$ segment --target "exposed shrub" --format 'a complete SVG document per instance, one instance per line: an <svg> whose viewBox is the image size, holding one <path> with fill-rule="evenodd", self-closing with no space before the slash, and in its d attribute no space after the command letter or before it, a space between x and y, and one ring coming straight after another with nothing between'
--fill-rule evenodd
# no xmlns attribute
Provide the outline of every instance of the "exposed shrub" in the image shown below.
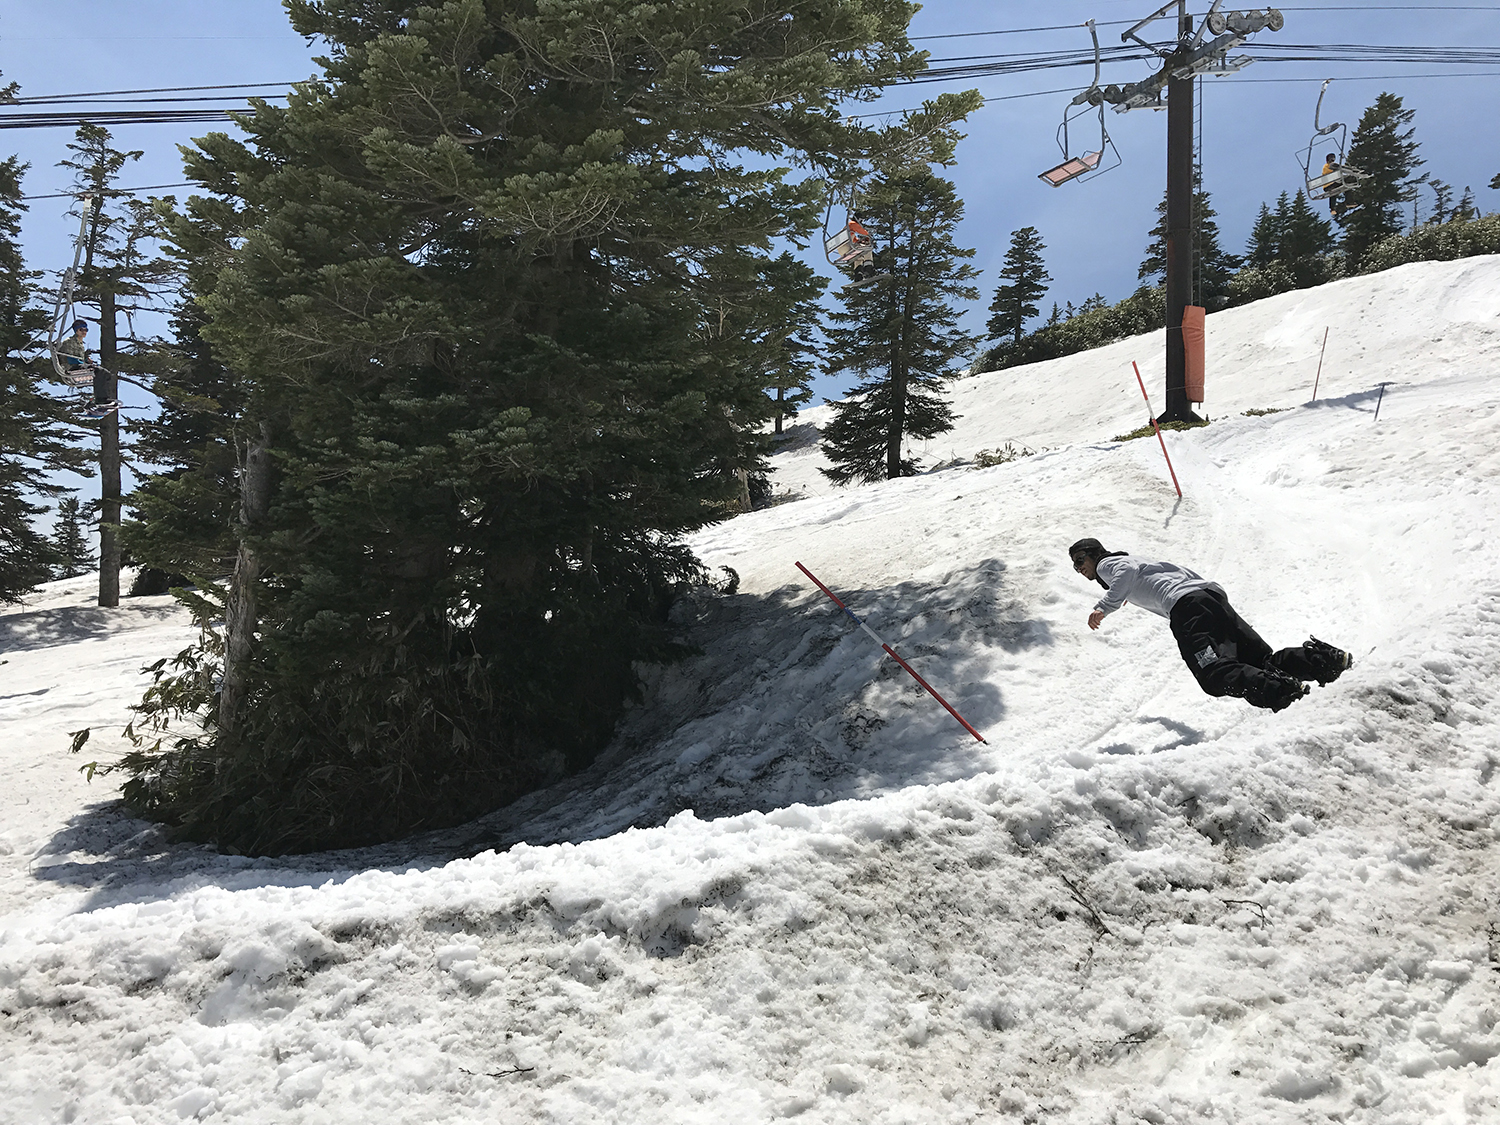
<svg viewBox="0 0 1500 1125"><path fill-rule="evenodd" d="M1276 260L1264 266L1243 268L1229 282L1230 306L1239 306L1284 292L1321 285L1342 278L1345 272L1344 257L1338 254L1308 256L1291 262Z"/></svg>
<svg viewBox="0 0 1500 1125"><path fill-rule="evenodd" d="M1015 346L1008 342L985 353L975 370L994 370L1028 364L1086 351L1134 336L1162 329L1165 324L1165 289L1158 286L1140 289L1116 304L1089 309L1069 318L1045 325Z"/></svg>
<svg viewBox="0 0 1500 1125"><path fill-rule="evenodd" d="M1127 441L1152 436L1157 430L1152 424L1148 424L1135 430L1113 437L1113 441ZM1168 431L1183 431L1202 427L1209 424L1208 420L1195 422L1173 421L1160 423L1160 429Z"/></svg>
<svg viewBox="0 0 1500 1125"><path fill-rule="evenodd" d="M1023 457L1035 456L1036 451L1024 446L1018 448L1012 442L1007 442L1004 447L995 449L981 450L974 456L974 465L978 468L986 468L1009 463Z"/></svg>
<svg viewBox="0 0 1500 1125"><path fill-rule="evenodd" d="M1471 220L1455 220L1442 224L1418 227L1409 233L1385 238L1372 247L1363 260L1361 273L1374 273L1412 262L1423 261L1443 261L1490 254L1500 254L1500 213Z"/></svg>

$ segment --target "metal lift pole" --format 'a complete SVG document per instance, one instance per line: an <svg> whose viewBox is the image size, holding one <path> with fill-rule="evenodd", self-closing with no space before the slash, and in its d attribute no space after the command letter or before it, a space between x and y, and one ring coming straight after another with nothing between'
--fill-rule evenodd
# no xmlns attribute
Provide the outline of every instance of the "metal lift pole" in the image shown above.
<svg viewBox="0 0 1500 1125"><path fill-rule="evenodd" d="M1186 355L1182 328L1184 308L1192 303L1194 162L1194 75L1190 72L1181 77L1174 77L1167 83L1166 256L1165 285L1166 311L1166 364L1165 409L1159 421L1198 422L1186 395ZM1192 23L1185 0L1179 2L1177 49L1164 61L1169 73L1187 67L1188 57L1195 50Z"/></svg>

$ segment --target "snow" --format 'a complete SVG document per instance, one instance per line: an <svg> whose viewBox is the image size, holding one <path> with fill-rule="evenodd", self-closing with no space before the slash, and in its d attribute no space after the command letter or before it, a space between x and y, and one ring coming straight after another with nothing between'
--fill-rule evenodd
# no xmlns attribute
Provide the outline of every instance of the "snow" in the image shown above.
<svg viewBox="0 0 1500 1125"><path fill-rule="evenodd" d="M1412 265L1210 317L1208 428L1166 436L1185 498L1175 498L1156 441L1111 442L1145 420L1130 360L1160 385L1156 337L955 385L959 427L925 451L931 463L1014 442L1043 452L984 470L960 463L921 477L838 491L820 481L806 413L778 465L778 491L806 496L704 530L695 543L706 563L738 570L741 592L685 600L677 622L702 655L648 675L648 694L589 773L462 828L376 849L271 860L217 855L122 814L105 779L83 780L79 762L114 757L146 664L185 647L193 634L169 599L128 599L118 612L90 607L88 578L56 584L0 617L0 751L8 775L0 848L0 1122L772 1122L1482 1123L1500 1120L1500 636L1491 558L1500 542L1500 257ZM1082 536L1190 565L1225 586L1239 611L1276 647L1315 634L1356 653L1356 668L1279 715L1199 693L1161 619L1127 607L1092 634L1083 622L1098 593L1071 571L1065 545ZM793 568L802 560L987 736L974 741ZM1307 404L1325 325L1332 325L1317 404ZM66 733L87 726L94 736L75 758Z"/></svg>

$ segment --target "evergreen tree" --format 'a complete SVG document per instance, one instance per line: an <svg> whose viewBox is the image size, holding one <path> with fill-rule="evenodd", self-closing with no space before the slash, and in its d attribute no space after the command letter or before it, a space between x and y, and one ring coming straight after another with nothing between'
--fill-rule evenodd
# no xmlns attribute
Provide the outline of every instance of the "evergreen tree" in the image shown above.
<svg viewBox="0 0 1500 1125"><path fill-rule="evenodd" d="M1315 212L1309 204L1303 192L1298 190L1280 219L1282 234L1278 258L1285 268L1294 288L1305 288L1320 284L1329 279L1326 258L1336 247L1331 223Z"/></svg>
<svg viewBox="0 0 1500 1125"><path fill-rule="evenodd" d="M158 359L158 371L151 385L161 404L158 413L134 423L137 461L153 468L128 499L134 517L122 526L122 544L143 568L136 581L153 571L161 577L183 576L203 591L232 569L237 550L233 528L239 509L239 475L245 456L245 391L235 373L215 355L201 332L208 319L197 298L212 292L221 272L233 264L236 249L244 235L243 216L228 200L201 196L193 199L191 217L175 212L175 200L164 200L156 207L173 234L165 250L181 270L187 293L171 316L173 346Z"/></svg>
<svg viewBox="0 0 1500 1125"><path fill-rule="evenodd" d="M55 578L69 578L90 572L95 564L95 557L89 547L84 515L78 496L74 494L66 497L60 502L54 530L53 543L55 554Z"/></svg>
<svg viewBox="0 0 1500 1125"><path fill-rule="evenodd" d="M1452 220L1471 221L1480 217L1480 213L1471 187L1466 185L1459 201L1455 206L1451 215Z"/></svg>
<svg viewBox="0 0 1500 1125"><path fill-rule="evenodd" d="M1401 202L1412 186L1413 173L1422 164L1411 124L1416 111L1404 109L1401 97L1383 91L1363 115L1352 136L1346 163L1367 175L1346 194L1350 209L1342 217L1343 247L1352 271L1358 269L1366 253L1381 239L1404 230Z"/></svg>
<svg viewBox="0 0 1500 1125"><path fill-rule="evenodd" d="M1439 225L1447 221L1453 216L1452 198L1453 192L1452 186L1436 178L1427 180L1428 185L1433 189L1435 197L1433 208L1428 221L1432 225Z"/></svg>
<svg viewBox="0 0 1500 1125"><path fill-rule="evenodd" d="M118 396L118 377L137 377L159 365L158 342L139 338L134 333L135 315L160 308L160 295L175 279L175 266L151 251L164 232L152 203L127 197L112 186L122 169L143 154L139 151L114 150L109 130L87 122L78 127L75 140L67 145L75 156L58 164L74 170L77 189L93 196L95 202L89 216L75 300L96 305L99 325L98 362L105 372L101 392L108 401ZM119 530L122 514L122 482L123 430L117 410L92 423L99 429L100 521L99 606L118 606L121 557Z"/></svg>
<svg viewBox="0 0 1500 1125"><path fill-rule="evenodd" d="M833 417L823 430L822 447L832 466L821 471L838 485L915 474L919 463L903 455L903 443L910 438L927 439L952 428L951 409L941 392L955 361L971 350L978 339L957 327L960 311L952 302L978 299L978 291L969 283L978 272L961 261L973 257L975 251L955 246L952 235L964 212L952 183L909 159L881 173L864 196L862 212L877 247L875 266L885 279L845 294L843 309L830 314L828 372L849 371L862 380L833 406ZM923 119L934 117L955 121L978 105L977 92L943 96L907 121L889 142L894 151L908 148L897 139L903 135L924 137L935 163L947 164L960 135L950 127L931 131Z"/></svg>
<svg viewBox="0 0 1500 1125"><path fill-rule="evenodd" d="M1253 268L1264 268L1280 258L1282 253L1283 225L1289 201L1287 193L1282 192L1277 201L1276 211L1272 211L1267 204L1263 203L1251 232L1244 264Z"/></svg>
<svg viewBox="0 0 1500 1125"><path fill-rule="evenodd" d="M170 358L163 358L151 387L161 403L156 414L134 423L133 450L138 463L154 468L127 498L132 517L120 528L123 547L142 569L164 576L184 576L201 588L229 572L236 551L231 530L237 502L237 467L232 436L243 404L233 376L213 355L200 333L204 320L201 308L191 299L181 302L169 320L174 333Z"/></svg>
<svg viewBox="0 0 1500 1125"><path fill-rule="evenodd" d="M23 204L21 183L26 166L13 157L0 162L0 604L14 602L51 576L55 558L50 541L33 526L33 520L47 509L34 501L56 495L63 490L48 478L56 470L85 471L81 456L68 442L65 407L39 390L37 371L24 358L47 333L48 315L32 304L36 273L27 270L18 242Z"/></svg>
<svg viewBox="0 0 1500 1125"><path fill-rule="evenodd" d="M1194 194L1192 211L1193 227L1193 290L1195 302L1211 311L1223 307L1227 303L1230 279L1241 264L1240 258L1223 250L1219 243L1219 233L1210 193L1202 190L1200 181ZM1138 279L1150 286L1165 277L1167 224L1166 211L1166 193L1157 208L1159 219L1151 231L1146 254L1138 270Z"/></svg>
<svg viewBox="0 0 1500 1125"><path fill-rule="evenodd" d="M726 248L705 262L700 284L707 317L703 332L730 365L762 370L765 399L739 420L749 430L768 414L774 421L774 433L781 433L784 419L796 416L797 408L812 397L808 384L816 368L814 339L823 316L819 300L828 282L786 251L774 258L740 248Z"/></svg>
<svg viewBox="0 0 1500 1125"><path fill-rule="evenodd" d="M990 308L991 316L986 326L992 339L1009 339L1011 347L1019 349L1024 333L1025 321L1040 314L1039 302L1044 298L1051 279L1045 268L1042 256L1045 246L1036 228L1029 226L1013 231L1000 276L1002 283L997 288Z"/></svg>
<svg viewBox="0 0 1500 1125"><path fill-rule="evenodd" d="M904 36L914 6L901 0L643 5L631 0L445 0L435 3L287 0L296 31L330 44L324 77L294 89L285 108L256 103L243 142L211 133L188 158L188 173L219 199L192 198L172 228L185 249L227 235L216 275L189 283L214 360L228 370L239 398L234 577L225 596L221 691L213 692L218 655L208 641L143 700L142 722L166 723L186 709L203 721L202 733L143 748L128 761L127 800L191 836L258 853L363 842L471 817L587 763L606 742L637 681L633 664L673 653L665 618L675 587L702 577L681 536L726 512L757 460L774 403L766 393L769 302L749 306L745 279L776 238L806 238L821 216L819 181L794 179L787 167L857 157L868 136L834 109L924 65Z"/></svg>

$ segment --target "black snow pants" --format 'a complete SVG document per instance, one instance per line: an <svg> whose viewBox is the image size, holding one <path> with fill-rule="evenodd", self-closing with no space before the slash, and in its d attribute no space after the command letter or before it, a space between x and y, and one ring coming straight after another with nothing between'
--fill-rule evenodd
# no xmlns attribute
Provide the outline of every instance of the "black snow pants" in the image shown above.
<svg viewBox="0 0 1500 1125"><path fill-rule="evenodd" d="M1316 673L1302 646L1275 651L1234 611L1224 593L1203 589L1182 596L1173 607L1169 618L1171 630L1178 642L1180 654L1206 694L1244 698L1254 706L1267 706L1276 695L1266 668L1303 681L1316 679Z"/></svg>

